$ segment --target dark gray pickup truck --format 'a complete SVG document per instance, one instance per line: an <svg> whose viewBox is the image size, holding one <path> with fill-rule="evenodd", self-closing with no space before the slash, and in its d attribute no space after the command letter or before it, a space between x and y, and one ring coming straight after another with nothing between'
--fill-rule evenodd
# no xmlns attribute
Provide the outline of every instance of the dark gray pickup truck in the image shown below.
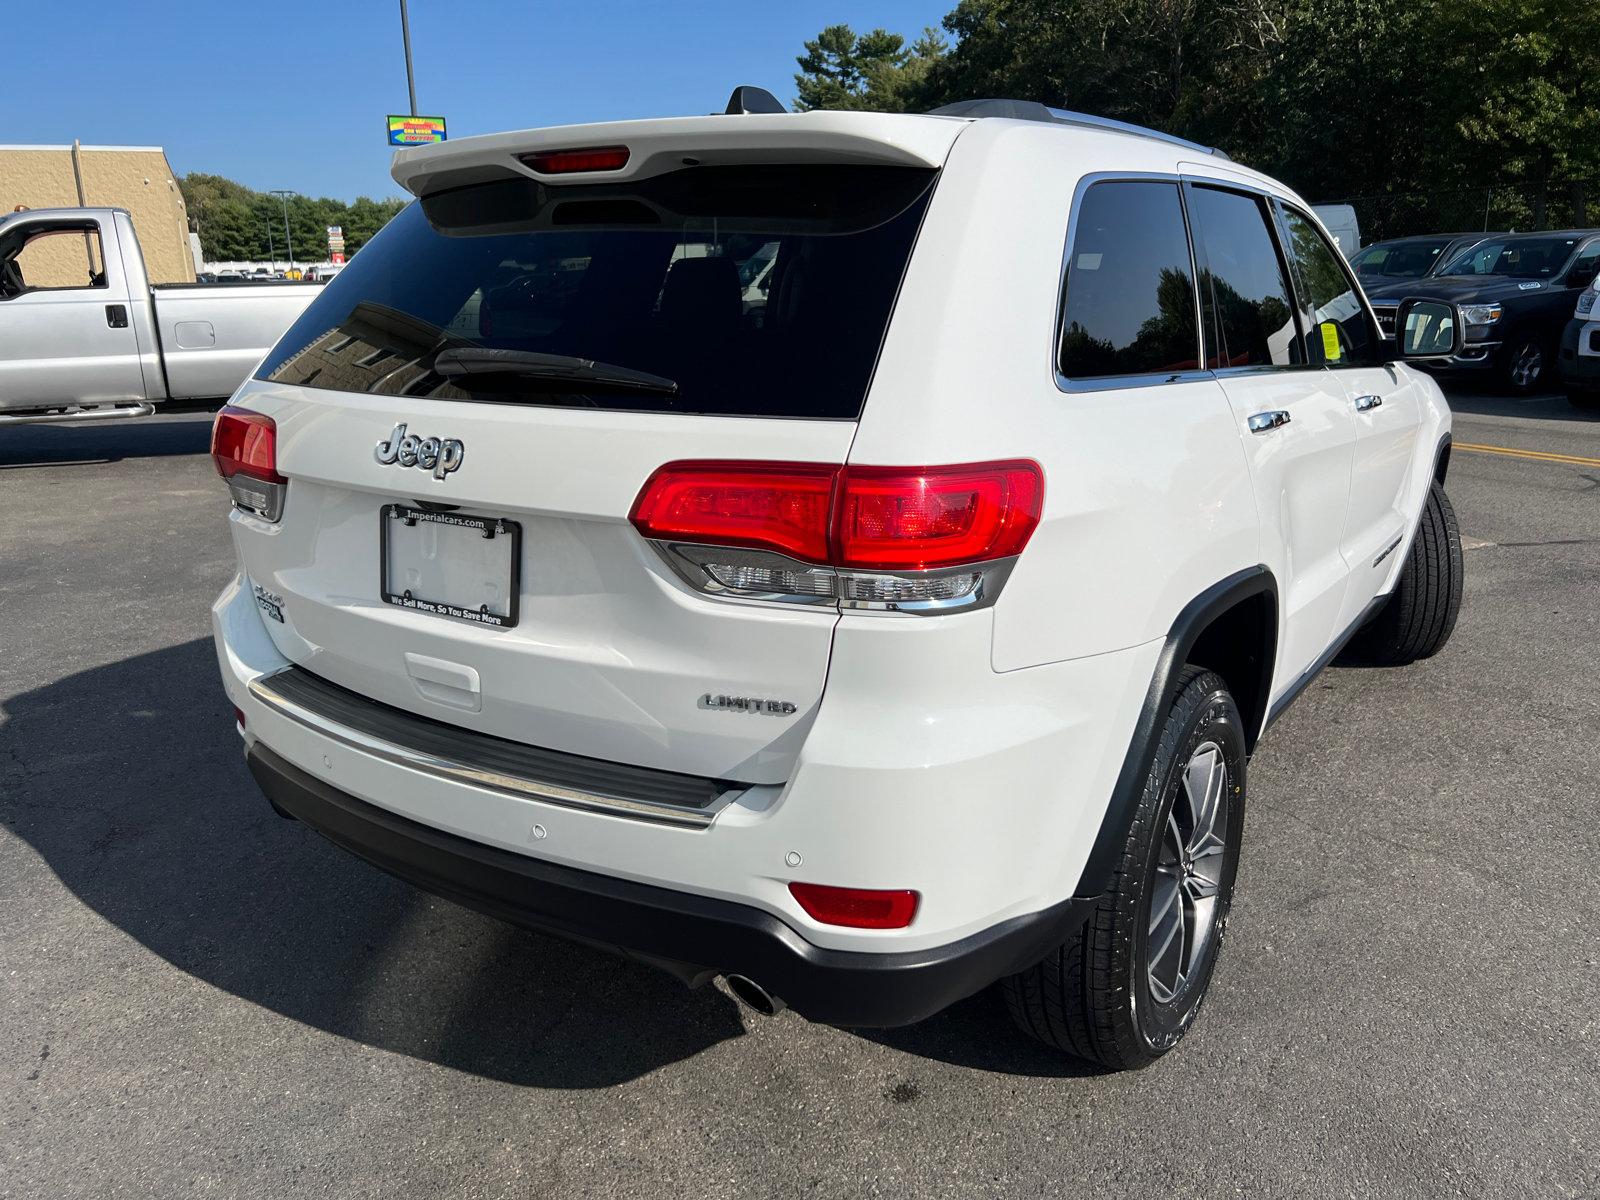
<svg viewBox="0 0 1600 1200"><path fill-rule="evenodd" d="M1392 337L1395 312L1401 300L1415 295L1459 304L1466 326L1466 343L1460 355L1441 361L1436 370L1451 372L1493 372L1506 390L1520 395L1556 386L1557 348L1579 292L1594 279L1600 260L1600 229L1489 235L1459 251L1452 261L1397 290L1385 288L1386 295L1368 295L1383 332Z"/></svg>

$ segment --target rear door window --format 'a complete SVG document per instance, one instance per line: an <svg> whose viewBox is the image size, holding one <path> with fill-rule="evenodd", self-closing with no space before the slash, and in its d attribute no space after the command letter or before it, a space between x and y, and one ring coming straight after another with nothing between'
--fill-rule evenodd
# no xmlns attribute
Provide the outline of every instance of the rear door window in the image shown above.
<svg viewBox="0 0 1600 1200"><path fill-rule="evenodd" d="M1270 219L1262 197L1201 185L1189 188L1189 209L1197 227L1197 243L1203 250L1202 294L1213 313L1214 326L1220 334L1220 349L1208 365L1219 367L1282 366L1306 362L1292 310L1290 288L1269 227Z"/></svg>
<svg viewBox="0 0 1600 1200"><path fill-rule="evenodd" d="M411 205L354 257L290 329L257 373L266 380L337 390L501 402L753 416L853 419L858 416L935 175L931 169L813 165L698 167L628 183L552 187L520 177L449 190ZM475 355L477 365L465 375L456 364Z"/></svg>
<svg viewBox="0 0 1600 1200"><path fill-rule="evenodd" d="M1199 369L1200 356L1193 268L1178 184L1158 181L1103 181L1089 186L1080 203L1066 272L1058 368L1066 378L1078 380L1146 374L1168 374Z"/></svg>

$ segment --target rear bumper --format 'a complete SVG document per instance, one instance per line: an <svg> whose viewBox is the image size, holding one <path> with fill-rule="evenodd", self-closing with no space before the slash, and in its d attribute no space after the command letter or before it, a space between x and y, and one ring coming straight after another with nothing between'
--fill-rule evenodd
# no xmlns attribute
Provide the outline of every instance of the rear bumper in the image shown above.
<svg viewBox="0 0 1600 1200"><path fill-rule="evenodd" d="M1095 900L1071 898L1044 910L1010 919L948 945L894 953L851 952L817 947L772 914L750 906L580 870L458 837L370 804L301 770L258 741L246 753L249 767L268 798L343 849L420 888L514 924L618 952L669 970L694 986L719 973L745 975L810 1020L836 1025L882 1027L914 1023L1040 959L1086 918Z"/></svg>

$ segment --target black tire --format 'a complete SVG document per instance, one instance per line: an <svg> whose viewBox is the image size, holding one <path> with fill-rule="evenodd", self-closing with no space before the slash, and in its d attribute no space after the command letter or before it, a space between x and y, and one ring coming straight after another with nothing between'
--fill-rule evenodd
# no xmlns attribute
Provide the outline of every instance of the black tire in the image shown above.
<svg viewBox="0 0 1600 1200"><path fill-rule="evenodd" d="M1415 537L1395 590L1384 608L1352 639L1351 650L1372 662L1388 665L1404 665L1436 654L1448 642L1457 621L1463 590L1463 555L1456 515L1441 485L1432 482Z"/></svg>
<svg viewBox="0 0 1600 1200"><path fill-rule="evenodd" d="M1080 932L1034 966L1002 981L1011 1016L1024 1031L1058 1049L1113 1069L1138 1069L1150 1064L1176 1046L1193 1022L1206 994L1224 932L1236 873L1244 810L1246 757L1243 722L1222 678L1212 672L1186 665L1110 886ZM1221 849L1173 855L1174 837L1198 827L1185 770L1214 752L1216 767L1209 776L1218 796L1209 827L1221 829ZM1151 908L1155 896L1165 896L1179 935L1150 970ZM1193 881L1203 878L1206 889L1215 886L1204 930L1196 914L1203 901L1191 895ZM1169 971L1175 940L1178 960L1193 955L1181 976ZM1207 865L1198 876L1190 866L1204 859ZM1163 975L1174 981L1164 998ZM1163 916L1157 934L1170 928Z"/></svg>
<svg viewBox="0 0 1600 1200"><path fill-rule="evenodd" d="M1502 388L1513 395L1526 395L1533 394L1548 386L1555 371L1555 357L1548 338L1535 327L1526 326L1513 331L1502 346L1497 371Z"/></svg>
<svg viewBox="0 0 1600 1200"><path fill-rule="evenodd" d="M1566 391L1567 398L1572 406L1581 410L1592 411L1600 410L1600 392L1582 390L1568 387Z"/></svg>

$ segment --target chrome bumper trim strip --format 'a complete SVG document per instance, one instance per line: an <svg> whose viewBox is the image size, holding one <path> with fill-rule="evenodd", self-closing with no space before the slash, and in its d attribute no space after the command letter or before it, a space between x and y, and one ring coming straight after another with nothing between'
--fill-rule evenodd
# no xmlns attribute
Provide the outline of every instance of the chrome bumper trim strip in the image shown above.
<svg viewBox="0 0 1600 1200"><path fill-rule="evenodd" d="M282 672L258 677L247 683L250 694L275 712L322 735L387 762L460 783L570 808L697 829L709 828L718 812L746 789L743 785L734 785L705 808L692 808L582 791L471 764L466 762L412 749L335 722L272 688L272 679L298 669L291 667Z"/></svg>

